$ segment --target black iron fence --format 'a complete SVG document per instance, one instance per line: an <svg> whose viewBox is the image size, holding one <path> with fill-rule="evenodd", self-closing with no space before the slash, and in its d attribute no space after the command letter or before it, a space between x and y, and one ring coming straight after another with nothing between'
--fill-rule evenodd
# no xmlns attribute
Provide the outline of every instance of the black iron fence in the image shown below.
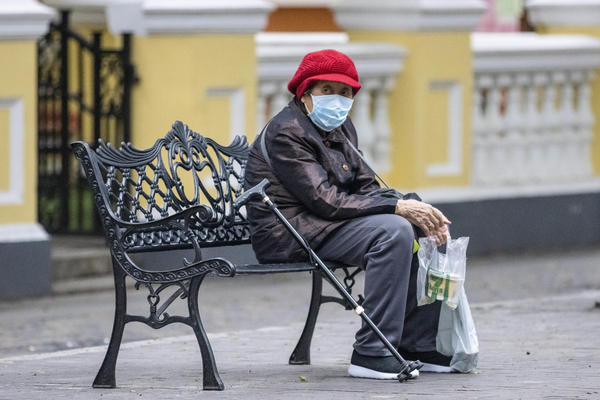
<svg viewBox="0 0 600 400"><path fill-rule="evenodd" d="M120 48L103 48L103 33L95 32L86 35L75 32L69 27L69 11L62 11L60 23L51 23L49 32L38 42L38 220L51 233L98 233L101 229L91 196L79 166L74 158L69 145L72 141L83 140L96 143L99 138L115 144L130 140L131 124L130 98L134 74L130 51L131 38L129 34L120 35Z"/></svg>

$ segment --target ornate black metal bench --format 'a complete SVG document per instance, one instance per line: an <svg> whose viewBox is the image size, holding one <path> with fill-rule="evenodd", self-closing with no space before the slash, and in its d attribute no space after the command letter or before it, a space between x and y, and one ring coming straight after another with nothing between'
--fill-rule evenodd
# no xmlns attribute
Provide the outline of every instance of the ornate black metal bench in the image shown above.
<svg viewBox="0 0 600 400"><path fill-rule="evenodd" d="M214 356L207 336L202 324L197 300L200 286L207 273L229 278L243 274L260 274L308 271L312 273L312 292L308 315L302 334L289 360L289 364L310 364L310 345L320 305L327 302L336 302L351 310L350 305L340 298L322 295L323 274L309 263L257 264L254 259L244 263L234 263L222 257L210 258L203 257L203 248L241 245L249 246L250 234L244 207L238 207L235 200L242 194L245 169L249 148L245 137L236 137L229 146L223 146L191 130L178 120L165 137L157 140L153 147L143 150L137 149L128 142L117 149L99 140L95 149L83 142L72 143L73 151L81 163L94 197L112 257L116 296L115 318L108 350L92 386L100 388L115 388L115 367L124 328L128 322L137 321L158 329L175 322L187 324L193 329L199 344L203 363L203 389L223 390L224 386L219 376ZM128 275L135 281L135 289L145 288L148 292L149 315L128 314L125 279ZM175 262L167 266L147 265L140 256L153 252L168 252L184 249L193 257L178 257L179 265ZM345 288L351 291L360 268L327 263L330 268L343 271ZM187 302L188 316L170 315L166 310L179 298Z"/></svg>

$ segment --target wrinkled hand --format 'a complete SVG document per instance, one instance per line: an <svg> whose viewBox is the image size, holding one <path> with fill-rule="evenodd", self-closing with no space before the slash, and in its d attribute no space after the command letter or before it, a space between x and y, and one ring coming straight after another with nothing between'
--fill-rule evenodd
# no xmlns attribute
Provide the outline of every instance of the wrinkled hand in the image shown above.
<svg viewBox="0 0 600 400"><path fill-rule="evenodd" d="M395 213L403 217L413 224L422 229L426 236L432 236L436 238L436 242L438 246L446 243L449 236L448 225L452 223L444 216L442 212L429 204L412 199L407 200L398 200L396 207Z"/></svg>
<svg viewBox="0 0 600 400"><path fill-rule="evenodd" d="M448 239L450 239L450 233L447 225L444 225L443 227L432 233L432 237L434 237L436 241L437 246L439 246L447 242Z"/></svg>

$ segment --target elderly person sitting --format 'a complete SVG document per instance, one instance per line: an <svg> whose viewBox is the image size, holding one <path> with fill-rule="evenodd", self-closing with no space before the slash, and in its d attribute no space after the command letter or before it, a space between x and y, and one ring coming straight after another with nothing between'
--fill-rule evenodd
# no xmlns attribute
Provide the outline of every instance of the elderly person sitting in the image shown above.
<svg viewBox="0 0 600 400"><path fill-rule="evenodd" d="M294 227L298 230L322 259L363 267L365 272L364 309L384 334L407 360L422 360L425 365L421 371L450 372L450 358L436 352L436 339L440 302L416 307L416 276L418 264L414 262L414 242L418 228L428 236L436 236L439 244L445 243L450 221L436 208L414 199L385 197L374 192L380 188L373 173L347 142L357 146L357 133L348 115L355 96L361 87L355 65L349 57L333 49L307 53L287 87L296 97L273 118L252 146L246 171L246 184L248 189L266 178L272 183L266 192ZM288 262L306 259L304 252L291 235L266 206L259 201L252 201L247 207L252 235L252 245L260 262ZM402 366L364 323L358 331L348 372L351 376L382 379L395 379Z"/></svg>

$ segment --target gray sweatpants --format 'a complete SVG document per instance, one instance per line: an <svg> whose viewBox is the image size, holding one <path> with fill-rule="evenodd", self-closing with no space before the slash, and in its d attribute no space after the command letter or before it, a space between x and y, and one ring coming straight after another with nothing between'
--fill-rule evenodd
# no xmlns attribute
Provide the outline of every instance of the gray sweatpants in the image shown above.
<svg viewBox="0 0 600 400"><path fill-rule="evenodd" d="M414 230L411 224L404 217L388 214L378 214L353 219L332 233L316 252L323 260L336 261L351 265L362 265L365 271L364 308L366 313L394 346L412 352L434 351L441 302L437 301L429 305L416 307L416 279L418 267L417 257L413 253ZM385 356L391 354L364 322L357 332L354 347L359 354L372 356Z"/></svg>

